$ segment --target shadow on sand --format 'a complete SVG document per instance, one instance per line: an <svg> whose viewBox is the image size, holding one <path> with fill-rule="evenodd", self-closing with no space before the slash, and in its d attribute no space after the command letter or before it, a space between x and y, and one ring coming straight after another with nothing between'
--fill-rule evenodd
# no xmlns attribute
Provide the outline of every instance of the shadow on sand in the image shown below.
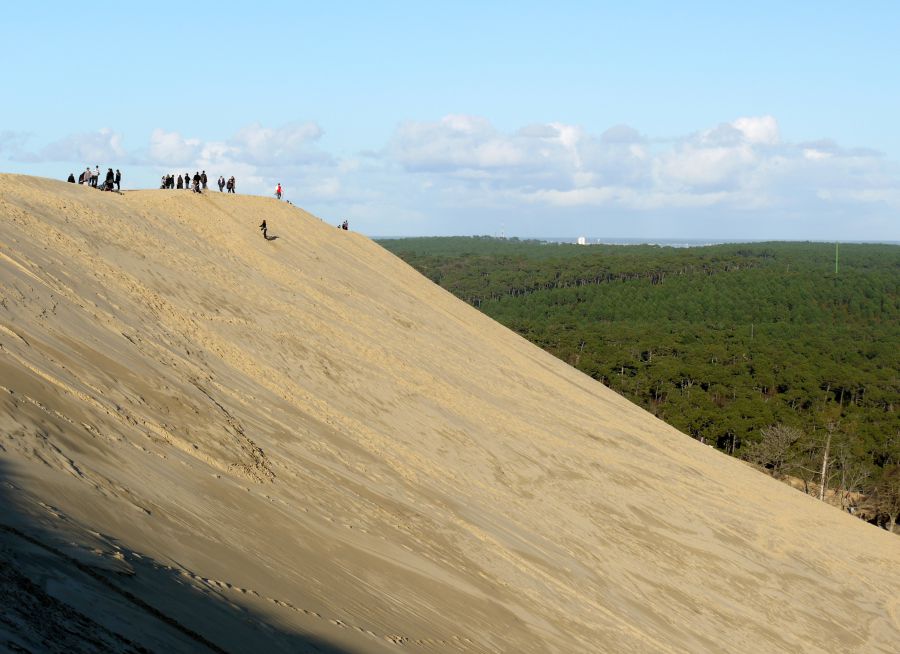
<svg viewBox="0 0 900 654"><path fill-rule="evenodd" d="M326 654L355 654L359 651L336 646L315 636L285 631L271 623L272 618L235 605L220 593L190 584L179 571L119 546L112 537L89 530L17 485L12 467L0 459L0 651L79 653L98 652L311 652Z"/></svg>

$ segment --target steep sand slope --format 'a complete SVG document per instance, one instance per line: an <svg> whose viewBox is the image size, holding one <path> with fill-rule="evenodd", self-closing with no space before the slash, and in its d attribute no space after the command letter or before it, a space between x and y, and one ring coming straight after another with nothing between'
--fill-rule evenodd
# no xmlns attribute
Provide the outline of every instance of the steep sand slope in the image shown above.
<svg viewBox="0 0 900 654"><path fill-rule="evenodd" d="M343 232L294 207L265 198L168 191L110 193L34 178L0 175L0 555L2 559L0 644L67 643L65 650L173 650L389 652L895 652L900 642L900 540L786 487L690 439L463 304L361 235ZM264 241L256 226L265 217L276 240Z"/></svg>

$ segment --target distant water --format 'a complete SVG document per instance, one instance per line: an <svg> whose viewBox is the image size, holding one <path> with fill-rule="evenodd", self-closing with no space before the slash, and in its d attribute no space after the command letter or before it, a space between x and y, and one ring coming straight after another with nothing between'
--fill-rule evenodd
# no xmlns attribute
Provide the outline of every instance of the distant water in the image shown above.
<svg viewBox="0 0 900 654"><path fill-rule="evenodd" d="M783 242L819 242L834 243L834 240L823 240L819 241L812 239L801 241L794 239L717 239L713 238L703 239L695 239L683 238L679 239L644 237L629 238L609 237L586 237L586 244L621 245L653 245L679 248L696 247L740 243ZM576 244L579 237L520 237L521 240L531 240L549 243ZM839 240L838 243L863 243L900 245L900 241L876 240L861 240L857 241ZM390 236L376 236L374 240L391 240L418 237Z"/></svg>
<svg viewBox="0 0 900 654"><path fill-rule="evenodd" d="M760 240L738 239L687 239L647 238L586 237L586 244L621 245L654 245L680 248L710 246L731 243L764 242ZM570 237L553 237L537 239L549 243L577 243L578 239Z"/></svg>
<svg viewBox="0 0 900 654"><path fill-rule="evenodd" d="M785 239L689 239L652 238L650 237L634 238L596 237L586 237L586 244L623 245L653 245L680 248L709 246L716 245L740 243L783 242L792 242ZM543 237L535 240L551 243L577 243L578 237ZM870 243L900 245L900 241L875 240L867 241L850 241L840 240L839 243ZM834 243L834 240L814 241L798 241L794 238L793 242L821 242Z"/></svg>

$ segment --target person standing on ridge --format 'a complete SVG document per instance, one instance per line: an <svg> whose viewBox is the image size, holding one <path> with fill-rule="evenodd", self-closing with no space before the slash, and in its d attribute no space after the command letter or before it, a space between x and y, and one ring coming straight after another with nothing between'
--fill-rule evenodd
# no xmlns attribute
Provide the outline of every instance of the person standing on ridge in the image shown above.
<svg viewBox="0 0 900 654"><path fill-rule="evenodd" d="M279 182L276 187L275 194L276 198L280 200L282 197L282 188L280 182Z"/></svg>
<svg viewBox="0 0 900 654"><path fill-rule="evenodd" d="M189 190L191 187L191 178L189 174L190 173L185 173L184 178L184 188Z"/></svg>
<svg viewBox="0 0 900 654"><path fill-rule="evenodd" d="M202 189L205 190L209 187L207 187L208 178L206 173L205 170L203 170L200 177L200 180L202 184Z"/></svg>
<svg viewBox="0 0 900 654"><path fill-rule="evenodd" d="M95 165L95 169L92 173L92 186L95 188L98 188L100 170L99 172L99 165Z"/></svg>
<svg viewBox="0 0 900 654"><path fill-rule="evenodd" d="M121 173L119 169L117 169L116 168L114 181L116 188L117 191L120 191Z"/></svg>
<svg viewBox="0 0 900 654"><path fill-rule="evenodd" d="M221 193L223 190L225 185L225 181L224 177L220 175L220 176L217 183L220 191Z"/></svg>

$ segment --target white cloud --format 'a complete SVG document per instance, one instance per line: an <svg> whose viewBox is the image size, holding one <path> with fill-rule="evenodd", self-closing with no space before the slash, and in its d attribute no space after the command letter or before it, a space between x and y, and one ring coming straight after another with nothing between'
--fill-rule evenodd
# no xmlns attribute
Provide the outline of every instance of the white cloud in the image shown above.
<svg viewBox="0 0 900 654"><path fill-rule="evenodd" d="M701 190L731 188L735 187L740 182L740 175L753 166L757 158L755 151L746 144L738 144L731 146L706 147L692 143L685 143L671 151L662 153L657 160L658 182L663 185L672 183Z"/></svg>
<svg viewBox="0 0 900 654"><path fill-rule="evenodd" d="M30 135L26 133L6 130L0 131L0 153L5 152L14 155L21 152Z"/></svg>
<svg viewBox="0 0 900 654"><path fill-rule="evenodd" d="M812 148L803 148L803 154L806 159L815 160L820 160L829 158L833 155L829 152L826 152Z"/></svg>
<svg viewBox="0 0 900 654"><path fill-rule="evenodd" d="M746 117L738 118L730 124L742 133L747 141L755 144L774 145L778 144L780 138L778 125L776 119L772 116L768 115L759 117Z"/></svg>
<svg viewBox="0 0 900 654"><path fill-rule="evenodd" d="M315 122L293 123L279 128L266 128L259 124L250 125L241 129L227 143L234 149L235 155L240 160L260 166L287 165L301 165L329 161L331 157L311 146L323 136L323 129Z"/></svg>
<svg viewBox="0 0 900 654"><path fill-rule="evenodd" d="M190 165L196 161L203 149L203 145L199 139L182 137L178 132L168 132L162 129L156 129L151 133L149 148L149 157L152 162L165 165L178 166Z"/></svg>
<svg viewBox="0 0 900 654"><path fill-rule="evenodd" d="M97 131L74 134L49 144L36 153L22 150L24 140L21 136L11 139L12 160L34 162L77 162L81 164L98 165L102 163L122 162L128 159L128 154L124 147L122 135L109 128L103 128Z"/></svg>

